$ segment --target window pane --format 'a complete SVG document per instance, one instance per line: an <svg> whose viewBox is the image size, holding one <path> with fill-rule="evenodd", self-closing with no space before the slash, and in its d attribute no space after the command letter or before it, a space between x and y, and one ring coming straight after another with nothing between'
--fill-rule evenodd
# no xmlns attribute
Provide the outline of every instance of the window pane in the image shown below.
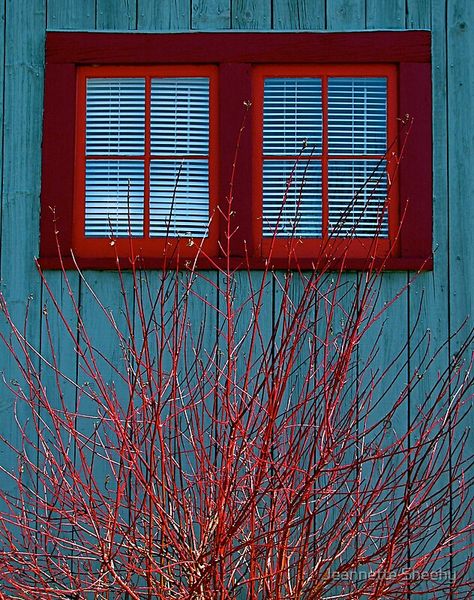
<svg viewBox="0 0 474 600"><path fill-rule="evenodd" d="M154 78L151 84L151 154L173 155L208 154L209 148L209 78Z"/></svg>
<svg viewBox="0 0 474 600"><path fill-rule="evenodd" d="M264 84L264 109L263 150L265 155L297 155L307 143L307 151L321 154L322 144L322 112L321 79L313 78L295 78L291 79L275 78L267 78Z"/></svg>
<svg viewBox="0 0 474 600"><path fill-rule="evenodd" d="M111 160L87 160L86 165L85 231L86 236L106 237L112 234L116 236L143 235L143 227L144 165L143 161Z"/></svg>
<svg viewBox="0 0 474 600"><path fill-rule="evenodd" d="M330 160L328 166L329 231L331 235L348 236L353 235L362 236L375 236L378 232L380 237L388 237L388 220L385 208L387 193L386 161L368 160Z"/></svg>
<svg viewBox="0 0 474 600"><path fill-rule="evenodd" d="M208 164L207 160L197 160L185 162L167 160L151 161L150 172L150 235L164 237L168 236L175 237L181 236L186 237L206 237L209 223L209 187Z"/></svg>
<svg viewBox="0 0 474 600"><path fill-rule="evenodd" d="M294 161L275 161L265 160L263 168L263 236L289 237L293 236L302 237L320 237L322 230L321 165L320 161L302 161L295 166Z"/></svg>
<svg viewBox="0 0 474 600"><path fill-rule="evenodd" d="M86 155L140 155L144 153L145 126L145 80L141 78L88 78L87 83L86 114Z"/></svg>
<svg viewBox="0 0 474 600"><path fill-rule="evenodd" d="M328 78L328 142L329 154L385 154L387 145L386 137L387 125L387 78Z"/></svg>

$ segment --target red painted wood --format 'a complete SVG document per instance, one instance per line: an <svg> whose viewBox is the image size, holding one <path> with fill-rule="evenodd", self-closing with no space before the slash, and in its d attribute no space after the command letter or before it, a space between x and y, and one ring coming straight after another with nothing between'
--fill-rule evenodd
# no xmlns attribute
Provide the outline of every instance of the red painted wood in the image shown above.
<svg viewBox="0 0 474 600"><path fill-rule="evenodd" d="M369 32L331 33L283 33L279 32L269 33L224 32L210 33L203 32L163 34L96 33L49 32L47 36L46 57L48 63L69 61L79 64L117 64L222 63L240 62L249 63L303 63L326 62L333 63L382 62L430 62L430 33L426 31L373 31Z"/></svg>
<svg viewBox="0 0 474 600"><path fill-rule="evenodd" d="M432 186L432 137L431 72L430 65L414 63L410 64L402 63L399 70L399 96L400 116L413 120L400 163L399 183L400 191L400 214L404 215L400 237L400 256L415 257L430 257L432 253L432 207L433 203Z"/></svg>
<svg viewBox="0 0 474 600"><path fill-rule="evenodd" d="M58 233L58 237L63 251L69 251L72 244L72 223L74 184L75 109L76 93L76 70L73 64L55 64L48 67L45 77L44 112L43 123L41 211L40 230L40 256L57 256L55 229ZM53 223L53 209L57 222Z"/></svg>
<svg viewBox="0 0 474 600"><path fill-rule="evenodd" d="M374 268L386 271L399 270L425 271L433 269L433 259L390 257L385 260L381 259L376 259L370 262ZM346 258L342 264L341 259L332 259L326 260L319 260L318 265L319 270L325 269L333 271L356 271L367 270L368 262L366 258ZM84 258L80 257L76 260L81 269L115 270L117 266L116 258ZM297 263L286 258L276 258L269 261L268 268L279 269L297 268L303 270L312 270L315 265L311 258L300 259ZM266 268L266 259L253 257L248 260L234 257L230 259L229 265L231 269L241 270L246 269L262 270ZM212 259L201 256L197 261L197 269L206 270L218 268L225 269L227 265L225 259L219 257ZM149 269L162 269L164 265L163 257L139 259L135 262L137 267ZM190 260L183 257L178 259L171 257L166 262L166 268L176 268L184 270L189 268ZM60 259L56 257L41 257L39 261L43 269L61 269ZM74 268L74 261L66 255L63 260L64 268ZM131 269L131 264L129 258L123 258L120 262L122 269Z"/></svg>
<svg viewBox="0 0 474 600"><path fill-rule="evenodd" d="M246 251L253 255L253 245L252 224L256 217L252 197L252 160L253 156L252 139L252 112L248 104L252 98L251 75L251 65L239 63L221 65L219 79L219 153L220 171L219 202L224 216L228 213L227 201L232 194L232 216L229 230L230 234L238 228L230 240L230 253L234 256L245 256ZM225 248L226 240L226 219L220 216L220 239L222 247Z"/></svg>

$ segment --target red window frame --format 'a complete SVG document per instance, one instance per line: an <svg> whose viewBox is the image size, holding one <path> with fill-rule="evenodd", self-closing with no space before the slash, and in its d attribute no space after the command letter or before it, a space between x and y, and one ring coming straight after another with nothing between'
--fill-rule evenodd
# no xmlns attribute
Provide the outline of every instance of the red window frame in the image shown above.
<svg viewBox="0 0 474 600"><path fill-rule="evenodd" d="M251 100L235 166L236 176L233 189L235 216L233 226L238 228L231 241L231 266L245 268L247 256L251 268L262 268L266 262L265 249L261 251L257 225L261 208L261 148L259 139L262 117L256 108L259 102L255 78L260 69L318 69L324 65L351 71L392 68L396 71L397 89L393 95L397 105L397 126L407 114L413 122L398 170L398 215L394 214L402 223L397 240L383 264L386 269L432 269L431 54L430 33L426 31L327 33L247 33L241 32L152 34L47 32L43 142L40 260L44 268L58 268L60 264L56 243L58 237L65 266L72 266L71 248L82 268L116 268L114 248L102 242L99 247L81 246L74 234L80 202L76 188L80 179L77 151L79 141L77 113L78 73L82 68L133 69L193 69L204 65L215 69L216 92L213 122L213 166L211 203L225 202L229 194L229 183L234 167L236 142L242 123L244 104ZM211 268L225 260L220 249L225 241L225 220L217 218L209 243L208 260L200 256L198 267ZM368 257L354 246L343 263L346 269L365 269ZM298 251L298 266L311 268L318 251L316 242ZM162 252L154 239L147 251L145 267L163 267ZM288 251L283 240L279 240L271 263L275 268L288 266ZM327 247L331 267L338 268L337 247ZM194 251L189 245L176 266L185 266ZM128 256L130 248L123 248L123 255Z"/></svg>
<svg viewBox="0 0 474 600"><path fill-rule="evenodd" d="M182 259L192 258L195 254L197 245L208 255L216 255L218 248L217 233L218 229L217 192L218 173L217 152L217 117L218 113L217 100L217 70L215 66L209 65L176 66L162 65L158 67L112 66L100 66L80 67L77 72L77 88L75 176L72 237L73 248L80 259L94 259L99 256L103 259L114 259L117 254L125 257L134 252L145 259L155 259L165 255L178 256ZM150 135L150 81L156 77L204 77L209 79L209 215L213 216L209 229L209 235L205 238L152 237L148 236L150 187L149 168L151 160ZM130 239L123 237L114 237L112 245L109 237L88 237L84 236L85 224L85 178L86 156L85 150L86 112L86 89L87 79L95 77L108 78L131 77L146 78L145 107L145 149L143 157L133 156L134 160L144 159L144 236L134 236ZM113 159L112 155L103 158Z"/></svg>

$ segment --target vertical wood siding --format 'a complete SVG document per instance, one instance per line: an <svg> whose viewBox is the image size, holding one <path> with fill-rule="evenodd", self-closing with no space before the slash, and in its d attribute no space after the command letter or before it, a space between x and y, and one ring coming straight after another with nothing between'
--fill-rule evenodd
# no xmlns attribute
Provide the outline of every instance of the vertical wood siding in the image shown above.
<svg viewBox="0 0 474 600"><path fill-rule="evenodd" d="M34 258L38 250L44 39L46 30L130 30L153 31L202 29L207 30L239 29L258 30L283 29L338 30L430 28L433 36L433 80L434 230L435 264L433 272L423 273L410 285L408 294L396 302L389 320L383 324L384 343L373 369L392 362L392 348L399 348L401 339L418 324L410 346L393 366L394 371L406 361L408 365L400 377L400 386L410 379L423 349L413 352L414 345L428 335L433 350L472 313L474 274L474 245L471 240L474 229L474 182L472 158L474 154L473 109L474 3L463 0L159 0L8 0L0 4L0 17L5 27L0 27L0 104L4 106L0 125L0 170L1 192L0 215L0 267L1 283L18 319L24 313L28 296L31 303L28 331L32 342L46 349L45 327L46 311L41 308L48 296L35 271ZM71 275L72 291L104 352L112 354L116 343L108 325L91 310L90 293L75 273ZM85 274L105 306L119 319L121 312L121 299L116 290L117 275L109 272L90 272ZM62 349L58 359L74 380L80 366L67 343L65 331L51 310L48 317ZM397 272L383 275L379 299L380 306L408 282L409 274ZM0 421L3 434L14 440L15 434L11 402L3 392L0 396ZM65 311L73 317L70 299L59 274L51 271L47 279ZM280 298L278 281L267 289L267 314L262 316L262 322L271 323ZM461 340L457 338L436 357L439 371L446 369L448 357L458 349ZM15 368L8 356L0 356L0 367L8 378L14 378ZM405 412L399 416L394 428L407 428L411 417L411 397ZM242 279L238 287L240 295L257 283L260 275L255 272L253 283ZM436 381L424 378L416 393L428 393ZM301 291L301 283L296 277L291 284L291 294L296 299ZM363 275L346 274L347 285L355 285ZM191 307L190 319L200 323L199 307ZM371 349L366 345L359 350L361 360ZM2 449L0 459L6 467L10 464ZM212 282L216 274L209 273Z"/></svg>
<svg viewBox="0 0 474 600"><path fill-rule="evenodd" d="M41 142L42 86L46 16L45 0L32 0L28 2L5 2L3 56L4 60L3 97L3 129L0 238L1 244L0 278L4 292L8 295L12 315L20 323L24 320L26 303L30 304L30 318L26 329L32 343L39 348L41 319L41 285L35 271L34 257L38 252L39 205ZM0 397L0 418L5 436L13 442L19 441L19 433L14 422L11 398L4 392ZM6 373L7 380L14 380L17 375L16 367L10 356L1 356L0 369ZM2 444L0 459L4 468L14 467L11 456Z"/></svg>

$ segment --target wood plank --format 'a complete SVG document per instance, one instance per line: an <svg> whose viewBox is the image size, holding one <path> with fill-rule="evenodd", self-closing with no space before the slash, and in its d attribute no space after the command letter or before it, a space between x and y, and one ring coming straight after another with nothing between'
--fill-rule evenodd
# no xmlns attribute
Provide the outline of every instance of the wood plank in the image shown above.
<svg viewBox="0 0 474 600"><path fill-rule="evenodd" d="M273 14L273 28L287 30L313 30L325 28L326 14L326 5L325 0L273 0L272 4Z"/></svg>
<svg viewBox="0 0 474 600"><path fill-rule="evenodd" d="M353 29L363 29L365 25L365 4L363 0L334 0L326 3L326 27L328 31L345 31ZM349 311L354 291L358 285L358 275L354 273L342 274L339 284L341 292L336 292L339 304L336 308L336 313L328 331L324 331L325 327L324 322L318 321L319 336L324 340L331 342L331 353L340 328L344 322L344 311ZM359 361L359 347L354 349L343 392L344 399L341 403L341 409L348 408L355 389L357 376L357 365ZM338 520L338 511L332 511L327 521L323 522L322 527L317 521L316 526L321 528L323 534L331 536L331 529L337 526ZM335 595L343 591L336 581L336 586L330 588L329 595ZM348 558L354 549L352 544L352 548L341 557L341 561ZM331 564L329 570L334 571L338 565ZM337 501L337 495L332 501ZM354 476L348 475L349 479Z"/></svg>
<svg viewBox="0 0 474 600"><path fill-rule="evenodd" d="M422 29L422 28L431 29L431 18L432 4L431 0L407 0L406 5L406 24L407 28Z"/></svg>
<svg viewBox="0 0 474 600"><path fill-rule="evenodd" d="M352 374L352 389L356 390L363 379L362 389L369 384L371 373L382 373L387 365L393 363L391 377L398 377L396 385L391 388L390 381L381 381L375 391L374 398L374 406L366 422L368 406L360 399L358 432L359 440L357 452L365 452L371 440L363 431L371 424L381 421L402 387L406 384L408 373L403 371L403 365L407 357L407 353L397 361L392 360L396 357L396 349L406 343L407 317L406 300L401 300L392 308L389 316L373 324L354 353L357 367ZM373 18L381 20L381 16L370 14L365 0L338 1L327 3L327 16L328 28L344 30L370 28L375 28L380 26ZM383 276L376 285L380 285L379 294L373 310L378 310L397 293L407 279L403 273L391 273ZM386 434L388 439L405 434L407 429L406 412L398 411L391 423L392 429ZM360 466L360 492L378 485L368 467ZM353 542L369 553L374 550L369 539L361 528L358 539ZM364 287L364 274L355 275L352 285ZM384 489L381 494L387 501L390 497L390 490ZM353 546L347 553L346 559L356 550ZM385 17L385 27L394 25ZM367 575L363 568L358 575L363 576ZM350 279L343 279L347 284L351 284ZM366 458L363 454L355 458ZM397 375L401 368L401 375Z"/></svg>
<svg viewBox="0 0 474 600"><path fill-rule="evenodd" d="M81 317L85 334L81 337L80 346L84 356L79 358L77 384L85 390L79 401L78 429L84 437L95 434L98 427L100 414L109 416L105 408L108 398L112 398L111 403L125 411L130 400L127 382L127 365L125 344L128 338L129 326L127 314L133 331L134 315L130 281L131 277L130 273L124 273L124 287L122 288L117 272L90 271L83 274L84 278L80 285L80 295ZM106 481L106 476L110 475L108 461L96 459L94 473L100 483ZM97 399L92 397L91 392L96 394Z"/></svg>
<svg viewBox="0 0 474 600"><path fill-rule="evenodd" d="M451 332L455 332L466 320L466 325L460 335L456 336L450 346L450 355L460 356L461 345L474 326L474 245L472 241L472 233L474 226L474 209L472 199L474 195L474 138L471 125L474 120L474 29L474 3L461 0L448 0L447 5L446 23L447 55L448 163L448 193L449 227L448 231L449 249L448 261L449 267L449 320ZM474 412L471 401L469 415L453 441L454 444L459 440L463 430L469 431L467 450L472 456L474 419ZM466 564L469 559L469 551L467 550L455 559L452 566L454 574ZM459 504L455 494L459 487L453 481L452 492L452 519ZM472 344L462 356L468 364L472 357ZM469 542L474 543L472 527ZM469 575L472 581L472 567ZM472 489L469 493L472 499Z"/></svg>
<svg viewBox="0 0 474 600"><path fill-rule="evenodd" d="M277 35L268 35L264 32L231 32L223 31L216 33L203 32L163 33L155 36L121 33L107 33L95 34L91 32L81 33L51 32L48 36L48 59L50 64L69 62L90 64L98 61L102 64L122 63L127 64L187 64L191 61L207 63L211 60L218 62L264 63L275 64L281 63L283 55L286 62L302 64L318 62L341 63L346 64L349 56L352 63L418 62L428 64L431 56L431 39L428 31L381 31L315 33L309 32L282 32Z"/></svg>
<svg viewBox="0 0 474 600"><path fill-rule="evenodd" d="M161 0L158 2L154 0L138 0L137 4L138 8L138 16L137 29L144 31L159 31L172 30L189 29L191 25L189 0Z"/></svg>
<svg viewBox="0 0 474 600"><path fill-rule="evenodd" d="M347 347L347 339L353 331L356 312L353 308L356 299L359 277L357 273L323 274L318 287L316 307L317 348L315 352L316 374L318 381L317 391L319 398L317 413L318 425L323 432L323 438L333 435L334 442L329 449L324 442L319 442L321 454L326 451L328 465L322 465L322 472L317 477L314 490L318 512L314 523L318 553L313 559L318 562L318 554L327 556L329 561L325 563L323 577L328 576L322 596L335 597L344 592L344 586L330 576L355 553L355 543L353 532L344 525L344 506L348 490L355 487L353 483L358 478L356 469L358 421L354 410L357 406L357 382L360 350L358 344L352 349L345 365L344 351ZM347 468L339 475L331 475L330 470L342 464ZM321 502L325 494L327 499Z"/></svg>
<svg viewBox="0 0 474 600"><path fill-rule="evenodd" d="M409 380L409 329L408 294L406 290L373 327L361 345L360 356L362 361L368 357L372 351L371 346L379 345L370 366L370 371L380 374L387 370L386 375L376 388L374 400L379 400L368 421L382 421L390 409L402 396ZM396 0L392 2L378 2L367 0L366 11L366 28L400 29L405 27L405 2ZM408 274L401 272L385 273L380 280L379 296L375 306L375 310L380 310L403 290L408 281ZM407 397L400 407L391 417L386 429L386 442L393 443L407 435L410 405ZM396 520L405 508L403 501L404 488L408 483L408 465L396 456L389 465L393 471L402 465L397 481L400 487L393 495L393 499L400 504L394 512L389 526L393 531ZM381 495L389 500L393 491L387 486ZM408 561L409 551L400 552L403 561ZM406 562L400 562L397 568L404 569ZM371 440L369 435L365 440L369 449ZM409 442L408 438L403 444L403 448L408 448ZM365 415L361 414L361 432L364 428L362 425ZM408 543L406 538L398 543ZM386 508L390 512L390 502Z"/></svg>
<svg viewBox="0 0 474 600"><path fill-rule="evenodd" d="M192 4L192 15L191 17L192 29L210 30L229 29L231 18L231 4L230 0L195 0Z"/></svg>
<svg viewBox="0 0 474 600"><path fill-rule="evenodd" d="M259 0L259 3L252 0L232 0L232 13L231 20L233 29L244 29L249 30L258 29L265 30L271 28L271 0Z"/></svg>
<svg viewBox="0 0 474 600"><path fill-rule="evenodd" d="M95 29L95 0L81 0L80 2L76 0L47 0L47 28L52 30L59 29L70 30L79 29Z"/></svg>
<svg viewBox="0 0 474 600"><path fill-rule="evenodd" d="M46 283L43 288L42 303L41 344L42 354L50 364L55 359L59 372L75 383L76 377L77 355L75 348L78 316L69 293L69 287L75 301L79 296L79 278L77 273L71 272L67 274L68 284L64 280L63 274L59 271L44 272ZM55 375L49 367L45 367L43 371L44 381L47 390L56 388L56 380ZM53 392L54 396L51 397L52 406L59 408L57 395ZM70 386L63 380L65 389L71 390ZM70 409L74 410L74 402L68 405ZM66 329L69 325L70 332Z"/></svg>
<svg viewBox="0 0 474 600"><path fill-rule="evenodd" d="M46 391L47 397L52 410L62 411L65 407L73 415L76 407L77 393L75 384L77 376L77 355L76 348L78 315L74 303L79 296L79 277L74 271L67 274L68 284L64 279L63 274L59 271L44 272L46 281L43 285L41 331L41 354L45 361L41 366L41 379ZM74 456L75 448L70 439L67 430L63 429L61 432L65 446L70 448L70 457ZM52 423L51 414L42 410L42 417L47 424ZM61 464L65 462L64 457L59 454L58 458ZM55 439L51 445L51 450L54 454Z"/></svg>
<svg viewBox="0 0 474 600"><path fill-rule="evenodd" d="M347 31L353 29L364 29L366 22L366 11L365 0L332 0L326 4L327 8L327 30L342 30Z"/></svg>
<svg viewBox="0 0 474 600"><path fill-rule="evenodd" d="M0 236L2 243L0 269L2 285L13 318L19 327L23 323L27 306L29 303L29 318L27 334L33 346L39 349L40 337L41 287L34 260L38 253L39 229L39 205L41 152L42 76L44 53L44 42L46 14L44 0L19 0L6 4L5 25L5 70L3 116L4 135L1 225ZM19 443L19 434L13 416L12 396L2 392L0 403L0 425L3 434L15 444ZM15 363L8 353L1 361L7 380L19 378ZM1 448L0 460L5 468L14 467L18 462L13 455ZM20 420L27 416L21 405L19 411Z"/></svg>
<svg viewBox="0 0 474 600"><path fill-rule="evenodd" d="M422 363L427 341L430 340L430 355L448 338L448 284L448 245L447 138L446 103L446 60L444 2L438 2L434 10L432 23L431 4L421 0L416 2L409 2L407 6L407 23L409 27L432 27L433 45L433 124L433 198L434 208L433 233L433 246L436 250L433 271L418 275L410 286L408 294L409 300L409 328L412 333L410 341L411 356L410 361L410 378L416 375L416 370ZM409 421L413 422L417 408L425 398L429 398L432 389L437 389L438 375L447 368L449 357L448 346L439 353L429 372L424 372L414 391L410 393L410 406ZM435 489L440 489L448 481L449 473L440 479ZM424 600L433 596L427 593L420 596ZM426 588L421 587L416 592L426 592ZM433 529L429 529L426 536L433 534ZM447 566L442 563L438 567L443 569ZM430 401L431 406L434 402L434 397Z"/></svg>
<svg viewBox="0 0 474 600"><path fill-rule="evenodd" d="M449 254L450 276L450 312L451 328L454 332L466 319L473 316L474 282L474 245L470 242L474 225L474 206L471 200L474 195L474 166L472 158L474 154L474 139L471 128L465 125L474 121L474 62L465 58L474 56L474 33L472 27L474 20L474 3L454 0L447 4L449 8L447 25L448 39L447 55L448 67L447 77L448 87L448 111L449 127L448 131L449 189ZM454 341L454 352L461 340Z"/></svg>
<svg viewBox="0 0 474 600"><path fill-rule="evenodd" d="M131 30L136 29L137 23L137 5L136 0L97 0L96 11L96 28L100 30L102 29Z"/></svg>
<svg viewBox="0 0 474 600"><path fill-rule="evenodd" d="M378 493L378 501L384 501L380 509L387 512L387 524L380 520L380 531L386 527L393 536L397 520L405 506L403 502L404 487L408 481L408 468L401 455L391 455L390 446L407 435L409 406L407 399L404 395L408 380L408 362L409 358L408 335L408 299L406 291L391 305L390 304L403 289L407 281L407 273L386 273L379 277L374 290L377 294L373 299L373 309L371 317L384 310L379 319L372 324L361 342L359 350L359 376L363 389L370 385L374 386L372 400L366 404L361 404L359 416L361 459L369 459L368 463L361 468L363 488L374 489L379 485L376 474L379 469L383 469L385 482ZM381 462L375 461L376 471L369 474L372 467L370 456L372 445L379 434L383 434L382 449L389 448ZM365 546L368 555L374 550L370 537L362 530L360 544ZM408 541L399 538L396 543L398 554L404 556L400 546ZM396 477L397 487L390 485L390 479L397 469L401 469ZM387 418L392 408L398 404L401 398L402 402L395 412ZM402 570L405 566L405 561L397 563L395 570ZM374 424L378 424L374 432L366 434ZM403 450L409 446L407 438L402 444ZM380 554L377 563L371 567L382 566Z"/></svg>
<svg viewBox="0 0 474 600"><path fill-rule="evenodd" d="M366 15L367 27L371 29L376 29L380 28L387 29L403 29L405 26L405 0L390 0L390 2L385 2L378 0L366 0Z"/></svg>

